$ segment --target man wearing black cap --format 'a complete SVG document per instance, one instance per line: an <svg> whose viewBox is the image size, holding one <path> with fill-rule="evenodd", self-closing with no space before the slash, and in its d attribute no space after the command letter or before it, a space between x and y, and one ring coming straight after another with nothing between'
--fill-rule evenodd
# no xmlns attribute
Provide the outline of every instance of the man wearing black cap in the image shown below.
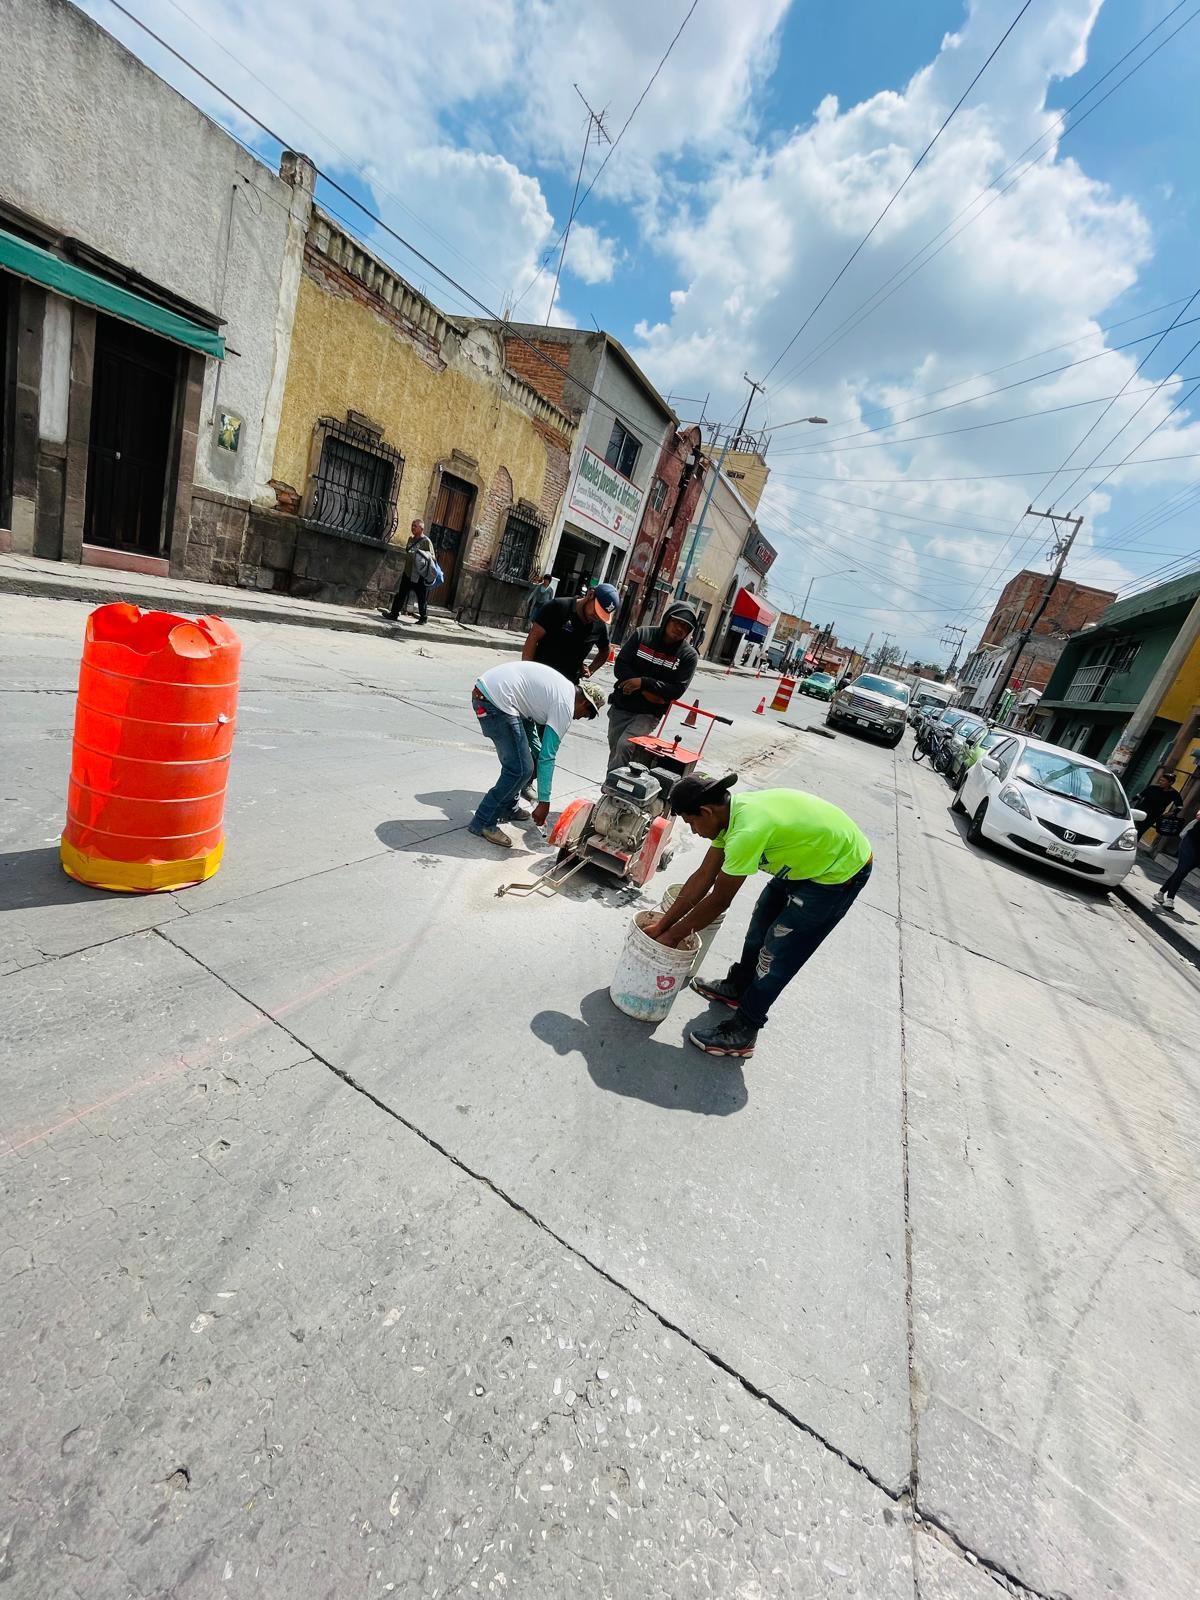
<svg viewBox="0 0 1200 1600"><path fill-rule="evenodd" d="M698 663L698 654L689 641L699 619L696 610L689 604L679 603L669 606L659 624L638 629L627 639L615 661L616 687L611 698L609 714L609 771L625 763L629 757L628 739L653 732L670 702L680 699L691 682Z"/></svg>
<svg viewBox="0 0 1200 1600"><path fill-rule="evenodd" d="M522 653L522 660L539 662L555 669L575 683L591 675L607 658L609 646L608 624L619 601L619 595L614 586L602 582L585 595L573 600L564 598L552 600L540 609L529 631Z"/></svg>

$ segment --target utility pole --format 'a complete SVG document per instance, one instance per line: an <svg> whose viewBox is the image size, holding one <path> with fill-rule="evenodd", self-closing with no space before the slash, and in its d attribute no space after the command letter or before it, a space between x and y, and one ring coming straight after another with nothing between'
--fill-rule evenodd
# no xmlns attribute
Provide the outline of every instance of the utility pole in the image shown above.
<svg viewBox="0 0 1200 1600"><path fill-rule="evenodd" d="M748 413L756 392L763 389L763 385L755 383L747 374L744 379L751 385L751 391L736 435L726 435L720 454L710 475L706 493L697 523L689 544L682 575L676 589L676 597L680 600L685 598L686 584L690 574L713 495L727 454L741 436L748 417ZM812 418L808 421L821 421L825 419ZM714 431L714 445L717 439Z"/></svg>
<svg viewBox="0 0 1200 1600"><path fill-rule="evenodd" d="M740 447L746 427L750 410L756 393L765 391L765 385L761 384L750 378L749 373L744 373L743 377L750 387L750 392L742 418L732 442L731 448L736 450Z"/></svg>
<svg viewBox="0 0 1200 1600"><path fill-rule="evenodd" d="M894 637L889 633L884 633L881 644L875 658L873 665L875 670L879 670L883 662L884 656Z"/></svg>
<svg viewBox="0 0 1200 1600"><path fill-rule="evenodd" d="M968 628L951 625L946 625L941 641L942 647L948 647L953 643L953 652L946 673L947 680L952 680L954 676L962 646Z"/></svg>
<svg viewBox="0 0 1200 1600"><path fill-rule="evenodd" d="M612 141L603 123L606 112L595 113L576 83L574 89L588 111L588 123L573 193L571 205L553 286L547 309L545 326L549 326L560 280L570 233L574 218L581 177L587 153L594 131L597 145L603 140L611 145Z"/></svg>
<svg viewBox="0 0 1200 1600"><path fill-rule="evenodd" d="M1156 716L1159 705L1200 636L1200 597L1191 609L1106 763L1122 777Z"/></svg>
<svg viewBox="0 0 1200 1600"><path fill-rule="evenodd" d="M1081 515L1074 517L1047 512L1035 512L1030 504L1025 514L1051 521L1054 526L1056 542L1056 560L1047 582L1041 599L1011 651L982 710L985 716L990 716L1004 693L1026 647L1059 582L1069 554L1084 519ZM1059 531L1059 523L1067 525L1070 530L1064 537Z"/></svg>

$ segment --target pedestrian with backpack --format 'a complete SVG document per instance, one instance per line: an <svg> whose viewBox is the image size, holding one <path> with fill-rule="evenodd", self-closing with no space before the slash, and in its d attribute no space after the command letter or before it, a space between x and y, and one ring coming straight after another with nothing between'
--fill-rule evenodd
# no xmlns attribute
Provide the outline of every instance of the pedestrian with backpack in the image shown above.
<svg viewBox="0 0 1200 1600"><path fill-rule="evenodd" d="M427 606L429 590L437 584L439 569L432 541L428 538L422 519L414 519L408 541L402 579L389 608L381 608L380 614L394 623L405 610L410 595L415 595L418 612L417 620L420 625L427 624Z"/></svg>

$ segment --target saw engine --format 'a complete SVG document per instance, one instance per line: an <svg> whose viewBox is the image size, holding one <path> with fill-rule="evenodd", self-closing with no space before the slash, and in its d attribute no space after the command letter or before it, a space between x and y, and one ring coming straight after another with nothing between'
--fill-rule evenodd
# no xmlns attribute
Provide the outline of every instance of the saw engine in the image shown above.
<svg viewBox="0 0 1200 1600"><path fill-rule="evenodd" d="M550 843L641 885L665 860L665 845L670 826L667 801L679 774L632 763L610 771L595 802L577 801L566 809L550 837Z"/></svg>

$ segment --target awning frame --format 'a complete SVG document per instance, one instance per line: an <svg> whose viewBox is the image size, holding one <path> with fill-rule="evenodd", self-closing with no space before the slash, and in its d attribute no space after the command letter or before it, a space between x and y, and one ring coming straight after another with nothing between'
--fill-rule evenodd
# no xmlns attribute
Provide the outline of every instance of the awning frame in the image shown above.
<svg viewBox="0 0 1200 1600"><path fill-rule="evenodd" d="M224 336L64 259L0 227L0 268L65 298L144 329L184 347L221 361L225 356Z"/></svg>

